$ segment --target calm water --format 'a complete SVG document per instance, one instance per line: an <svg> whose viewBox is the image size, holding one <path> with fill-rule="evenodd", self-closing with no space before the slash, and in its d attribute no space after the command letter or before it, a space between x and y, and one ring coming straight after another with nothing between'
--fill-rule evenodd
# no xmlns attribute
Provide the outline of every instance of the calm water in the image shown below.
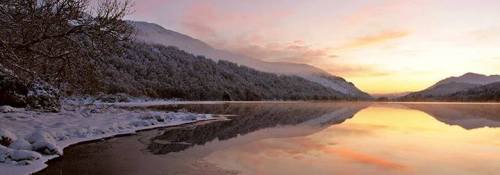
<svg viewBox="0 0 500 175"><path fill-rule="evenodd" d="M262 103L257 104L188 105L155 107L154 110L185 110L195 112L222 114L233 114L228 119L178 127L141 132L137 135L122 137L96 142L77 145L66 149L64 157L50 162L48 168L38 174L66 174L70 175L87 174L97 175L104 174L200 174L286 175L323 174L428 174L444 175L477 174L500 174L500 104L439 104L435 103L423 104L345 103Z"/></svg>

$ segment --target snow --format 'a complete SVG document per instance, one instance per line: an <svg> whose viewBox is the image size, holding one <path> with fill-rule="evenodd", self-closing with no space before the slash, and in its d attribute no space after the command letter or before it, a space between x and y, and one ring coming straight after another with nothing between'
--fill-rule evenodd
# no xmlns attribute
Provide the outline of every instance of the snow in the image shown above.
<svg viewBox="0 0 500 175"><path fill-rule="evenodd" d="M153 100L149 101L138 101L111 103L101 103L97 102L98 104L109 105L117 107L142 107L153 106L172 105L179 105L200 104L227 104L232 103L245 104L262 103L262 101L186 101L166 100ZM273 101L264 101L267 103L300 103L300 101L286 101L277 100Z"/></svg>
<svg viewBox="0 0 500 175"><path fill-rule="evenodd" d="M44 162L62 155L65 147L81 142L101 139L118 135L134 133L139 130L178 125L197 121L213 119L210 114L197 114L185 112L172 112L154 111L134 108L134 110L122 108L116 105L102 104L89 104L85 102L66 102L61 112L57 113L47 113L17 109L15 111L7 113L0 113L0 135L4 138L10 138L9 142L0 142L5 145L0 145L0 175L7 175L28 174L39 171L47 166ZM133 106L133 104L125 105L126 106Z"/></svg>
<svg viewBox="0 0 500 175"><path fill-rule="evenodd" d="M153 100L151 101L134 101L130 102L106 103L100 103L103 104L112 105L116 106L125 107L131 107L138 106L142 107L151 106L170 105L193 104L215 104L230 103L234 103L230 101L186 101L166 100ZM245 103L244 101L240 101L237 103Z"/></svg>
<svg viewBox="0 0 500 175"><path fill-rule="evenodd" d="M11 144L10 143L9 148L19 150L32 150L33 147L32 146L29 142L22 138L20 138L16 140Z"/></svg>
<svg viewBox="0 0 500 175"><path fill-rule="evenodd" d="M42 155L36 152L24 150L13 150L10 156L12 160L18 161L29 160L36 160L41 158L42 156Z"/></svg>

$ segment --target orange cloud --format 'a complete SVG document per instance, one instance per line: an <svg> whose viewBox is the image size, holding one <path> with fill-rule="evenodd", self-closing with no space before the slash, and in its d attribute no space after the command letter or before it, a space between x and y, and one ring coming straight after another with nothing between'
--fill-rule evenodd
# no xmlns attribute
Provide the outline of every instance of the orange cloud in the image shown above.
<svg viewBox="0 0 500 175"><path fill-rule="evenodd" d="M256 44L246 45L254 40L250 38L247 42L240 42L244 45L234 45L229 50L251 57L264 60L271 61L278 61L300 63L304 63L306 64L314 62L322 61L332 56L329 52L329 48L313 48L307 45L306 45L304 41L297 40L287 44L274 43L260 44Z"/></svg>
<svg viewBox="0 0 500 175"><path fill-rule="evenodd" d="M338 50L345 50L358 48L376 44L383 43L388 41L397 39L402 38L410 34L406 31L385 31L387 32L376 33L378 34L369 35L357 38L356 38L350 42L347 43L337 49Z"/></svg>
<svg viewBox="0 0 500 175"><path fill-rule="evenodd" d="M335 63L335 65L327 65L323 64L322 67L323 67L325 71L329 72L336 75L348 77L371 76L373 77L378 76L385 76L390 75L393 73L392 72L379 69L373 66L366 65L362 65L346 64ZM314 65L316 66L320 66L322 65ZM324 67L327 66L326 68Z"/></svg>

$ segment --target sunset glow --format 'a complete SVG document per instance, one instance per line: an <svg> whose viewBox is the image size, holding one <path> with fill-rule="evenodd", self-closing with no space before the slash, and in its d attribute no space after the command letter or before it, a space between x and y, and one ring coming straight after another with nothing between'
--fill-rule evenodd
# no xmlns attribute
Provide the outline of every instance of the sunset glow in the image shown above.
<svg viewBox="0 0 500 175"><path fill-rule="evenodd" d="M334 125L313 134L302 137L298 136L292 137L263 139L234 149L225 149L211 154L207 160L227 169L240 170L242 174L275 174L275 172L286 172L285 174L295 175L311 173L316 174L416 174L469 174L462 169L472 170L478 174L483 173L483 169L475 167L473 162L484 160L491 160L481 163L482 167L495 166L493 162L498 162L497 152L495 146L486 144L500 133L496 130L491 128L482 128L469 131L458 126L451 126L440 122L424 112L410 109L400 105L386 105L368 107L359 112L352 118L339 125ZM300 167L313 167L308 170ZM440 106L435 109L443 109L444 106ZM439 161L439 165L435 165L434 161ZM469 150L464 153L458 150Z"/></svg>
<svg viewBox="0 0 500 175"><path fill-rule="evenodd" d="M469 72L488 74L498 74L500 69L500 51L497 47L500 42L500 14L498 10L500 1L488 0L479 2L470 0L445 0L441 1L425 0L400 1L396 0L351 1L337 0L284 0L268 1L260 0L244 1L222 0L143 0L135 2L135 12L127 18L158 23L166 28L189 35L204 41L217 48L224 49L268 61L280 61L310 64L353 82L361 89L370 93L390 93L421 90L446 77L459 75Z"/></svg>

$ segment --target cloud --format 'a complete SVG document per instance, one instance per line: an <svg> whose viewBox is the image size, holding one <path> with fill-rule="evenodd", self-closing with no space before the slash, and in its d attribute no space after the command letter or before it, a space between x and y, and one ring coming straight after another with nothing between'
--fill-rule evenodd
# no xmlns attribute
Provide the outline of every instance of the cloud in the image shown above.
<svg viewBox="0 0 500 175"><path fill-rule="evenodd" d="M386 32L375 33L377 34L368 35L356 38L349 42L336 49L338 50L346 50L358 48L382 43L398 39L405 37L410 33L406 31L384 31Z"/></svg>
<svg viewBox="0 0 500 175"><path fill-rule="evenodd" d="M369 77L384 76L390 75L393 73L392 72L379 69L374 66L358 64L343 64L337 63L333 65L329 65L324 66L325 71L332 73L336 75L352 77L356 77L371 76Z"/></svg>
<svg viewBox="0 0 500 175"><path fill-rule="evenodd" d="M489 45L498 44L498 40L500 39L500 33L497 31L500 31L500 26L498 25L497 25L489 27L483 28L462 34L460 35L462 36L456 36L456 38L460 38L464 43L469 44L475 45L482 44Z"/></svg>
<svg viewBox="0 0 500 175"><path fill-rule="evenodd" d="M189 4L184 10L184 11L180 18L180 23L185 30L196 37L211 43L212 44L223 43L237 41L240 37L244 37L253 33L258 33L262 30L263 26L269 27L284 19L293 13L289 10L285 9L264 11L257 13L256 12L243 9L232 9L227 5L218 5L223 3L217 3L217 1L209 0ZM224 37L229 41L224 41ZM231 36L232 34L236 36Z"/></svg>
<svg viewBox="0 0 500 175"><path fill-rule="evenodd" d="M181 19L181 25L187 29L191 33L199 37L208 38L217 38L216 33L214 27L209 24L209 22L216 23L220 20L221 16L214 6L206 2L202 2L200 3L195 3L191 5L188 9L186 9Z"/></svg>
<svg viewBox="0 0 500 175"><path fill-rule="evenodd" d="M416 1L412 0L403 1L397 0L385 0L381 2L374 1L370 2L367 1L365 5L361 7L344 18L348 22L352 25L360 25L365 24L371 21L379 20L379 18L402 19L412 19L411 10L416 7L421 7L425 5L426 0L420 0ZM399 15L394 15L396 13Z"/></svg>
<svg viewBox="0 0 500 175"><path fill-rule="evenodd" d="M284 44L278 43L270 43L259 45L255 44L249 45L235 45L229 50L242 54L246 55L250 57L256 58L268 61L279 61L299 63L311 63L324 60L328 58L335 57L335 55L331 55L328 48L313 48L310 46L308 46L304 41L299 40ZM253 41L245 42L243 43L248 43Z"/></svg>
<svg viewBox="0 0 500 175"><path fill-rule="evenodd" d="M375 66L369 65L346 63L348 59L340 55L334 54L331 48L315 48L305 43L305 41L299 40L284 44L278 43L266 43L260 39L247 39L245 40L240 40L241 45L235 44L231 45L231 48L225 48L225 49L254 58L267 61L288 62L307 64L320 68L335 75L351 77L364 76L386 76L392 74L392 72L380 69ZM245 45L249 43L258 43L259 41L266 44L255 44ZM366 39L370 41L374 39ZM252 37L255 38L261 38L259 37Z"/></svg>

